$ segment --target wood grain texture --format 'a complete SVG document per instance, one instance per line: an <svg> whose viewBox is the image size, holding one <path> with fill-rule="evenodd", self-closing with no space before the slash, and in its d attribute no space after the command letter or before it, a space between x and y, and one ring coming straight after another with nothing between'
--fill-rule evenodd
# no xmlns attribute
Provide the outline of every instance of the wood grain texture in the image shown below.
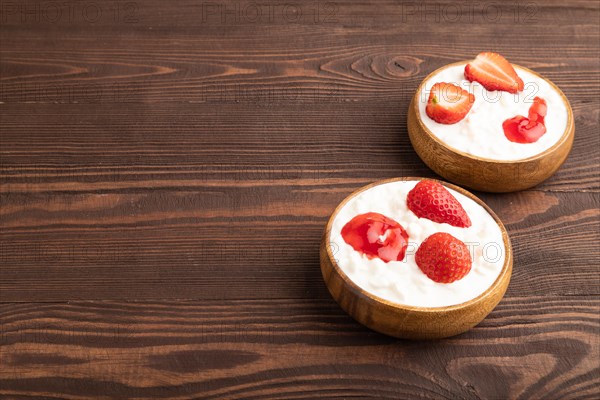
<svg viewBox="0 0 600 400"><path fill-rule="evenodd" d="M403 341L383 336L361 326L344 313L333 300L205 301L201 302L85 302L36 304L5 304L1 306L3 374L0 378L0 395L20 397L49 396L74 399L100 395L112 398L314 398L318 396L334 398L421 398L432 399L455 398L473 399L486 398L594 398L599 384L598 310L600 306L599 297L534 297L505 298L494 312L475 329L461 336L436 342Z"/></svg>
<svg viewBox="0 0 600 400"><path fill-rule="evenodd" d="M600 97L600 6L597 1L475 2L456 16L455 2L400 2L394 1L298 3L299 11L268 0L260 19L253 19L250 2L142 1L53 2L18 0L0 3L0 398L372 398L598 399L598 356L600 273ZM435 176L414 153L405 129L409 102L422 79L435 69L489 49L548 77L562 89L572 105L577 134L570 156L554 176L531 191L498 195L476 193L504 220L514 247L514 273L506 295L496 310L474 330L448 341L407 343L384 337L358 325L333 302L320 275L318 249L324 225L337 203L354 190L373 181L400 176Z"/></svg>
<svg viewBox="0 0 600 400"><path fill-rule="evenodd" d="M161 298L182 299L246 299L328 297L320 272L318 250L323 230L330 213L349 192L367 182L362 182L354 187L343 185L231 187L156 190L127 193L68 193L14 194L2 196L2 275L0 295L4 301L51 301L93 299ZM507 195L478 194L504 220L513 244L515 261L514 278L508 290L508 294L571 295L599 294L598 267L600 259L598 220L600 216L600 196L594 192L548 192L531 191ZM553 262L551 274L547 273L549 261Z"/></svg>

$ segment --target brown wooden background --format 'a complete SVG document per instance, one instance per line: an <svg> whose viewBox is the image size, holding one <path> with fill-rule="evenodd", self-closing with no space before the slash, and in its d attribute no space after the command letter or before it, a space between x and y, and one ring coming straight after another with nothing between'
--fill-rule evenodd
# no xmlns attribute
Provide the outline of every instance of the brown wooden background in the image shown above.
<svg viewBox="0 0 600 400"><path fill-rule="evenodd" d="M4 398L128 398L283 399L308 398L594 399L600 396L599 167L600 13L598 1L434 3L383 1L360 2L100 1L1 1L0 6L1 94L0 188L0 395ZM570 158L554 177L533 190L505 195L480 194L505 222L515 246L515 270L507 296L479 327L458 337L435 342L409 342L384 337L357 324L332 301L320 277L317 246L328 215L350 191L375 180L399 176L434 176L414 154L405 131L408 102L421 79L443 64L470 58L482 50L498 51L512 61L544 74L560 86L571 102L576 119L576 139Z"/></svg>

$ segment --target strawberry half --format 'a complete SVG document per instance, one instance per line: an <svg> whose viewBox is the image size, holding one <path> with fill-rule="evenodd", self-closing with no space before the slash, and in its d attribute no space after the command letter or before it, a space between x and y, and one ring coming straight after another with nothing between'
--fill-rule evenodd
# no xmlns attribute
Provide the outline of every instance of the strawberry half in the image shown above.
<svg viewBox="0 0 600 400"><path fill-rule="evenodd" d="M415 260L421 271L434 281L440 283L450 283L461 279L468 274L471 269L472 263L471 256L467 247L462 241L447 233L441 232L430 235L420 246L415 255Z"/></svg>
<svg viewBox="0 0 600 400"><path fill-rule="evenodd" d="M436 122L444 124L453 124L458 122L464 118L470 110L475 100L474 95L456 85L449 83L441 82L433 85L428 100L426 108L427 115Z"/></svg>
<svg viewBox="0 0 600 400"><path fill-rule="evenodd" d="M524 87L524 83L518 75L512 65L502 56L496 53L488 52L482 52L473 61L466 65L464 73L465 77L471 82L475 81L480 83L489 91L493 91L497 90L515 93L522 91Z"/></svg>
<svg viewBox="0 0 600 400"><path fill-rule="evenodd" d="M407 206L418 218L425 218L438 223L445 223L457 227L467 227L471 226L471 220L458 200L442 185L439 182L431 180L422 180L407 194Z"/></svg>

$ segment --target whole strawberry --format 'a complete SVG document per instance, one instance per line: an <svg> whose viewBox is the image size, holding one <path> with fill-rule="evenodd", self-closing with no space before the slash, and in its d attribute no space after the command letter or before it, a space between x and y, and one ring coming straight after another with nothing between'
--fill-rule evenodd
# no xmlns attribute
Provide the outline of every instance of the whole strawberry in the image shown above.
<svg viewBox="0 0 600 400"><path fill-rule="evenodd" d="M421 271L434 281L440 283L450 283L461 279L470 272L472 262L468 247L461 241L448 233L438 232L428 237L420 246L415 255L415 260Z"/></svg>
<svg viewBox="0 0 600 400"><path fill-rule="evenodd" d="M471 226L471 220L457 199L442 185L439 182L431 180L422 180L407 194L407 205L410 210L420 218L425 218L438 223L447 223L453 226L462 228Z"/></svg>

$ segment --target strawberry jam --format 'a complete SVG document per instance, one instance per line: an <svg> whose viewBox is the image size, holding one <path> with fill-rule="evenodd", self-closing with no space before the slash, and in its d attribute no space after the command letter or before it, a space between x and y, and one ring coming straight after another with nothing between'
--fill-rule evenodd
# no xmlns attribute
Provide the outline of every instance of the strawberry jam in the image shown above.
<svg viewBox="0 0 600 400"><path fill-rule="evenodd" d="M540 137L546 133L546 128L544 124L544 119L547 113L547 106L545 101L539 97L535 97L534 101L529 110L528 117L526 117L519 115L504 121L503 126L504 133L508 140L518 143L532 143L537 141Z"/></svg>
<svg viewBox="0 0 600 400"><path fill-rule="evenodd" d="M343 227L341 233L344 240L357 251L365 255L370 259L377 257L385 262L394 261L400 261L404 259L408 242L408 235L404 229L398 222L379 213L369 212L355 217Z"/></svg>

